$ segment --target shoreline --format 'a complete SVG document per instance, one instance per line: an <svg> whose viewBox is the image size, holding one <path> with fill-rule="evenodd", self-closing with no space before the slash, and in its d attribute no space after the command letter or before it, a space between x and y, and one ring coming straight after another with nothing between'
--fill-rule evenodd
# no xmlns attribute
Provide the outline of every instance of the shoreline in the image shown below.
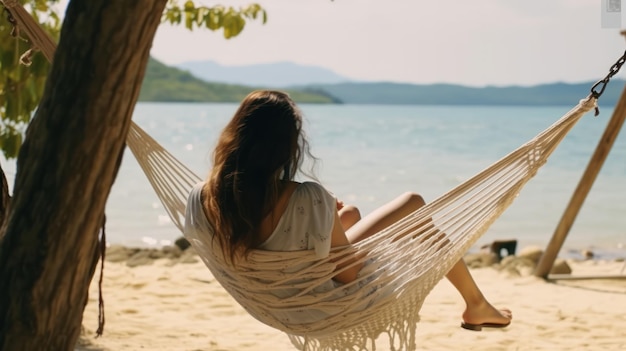
<svg viewBox="0 0 626 351"><path fill-rule="evenodd" d="M125 245L114 243L107 243L106 261L117 262L130 259L133 265L141 265L142 261L148 262L152 259L157 259L166 257L173 258L178 258L183 255L190 255L193 253L187 251L189 245L184 238L180 237L168 245ZM609 261L622 262L626 261L626 247L609 249L605 248L594 248L589 246L585 248L573 249L563 248L557 256L557 259L577 262L592 261ZM486 247L491 244L485 244L481 245L476 245L467 252L464 257L469 257L486 253ZM542 247L534 245L529 245L516 250L517 255L526 251L544 251L546 247Z"/></svg>

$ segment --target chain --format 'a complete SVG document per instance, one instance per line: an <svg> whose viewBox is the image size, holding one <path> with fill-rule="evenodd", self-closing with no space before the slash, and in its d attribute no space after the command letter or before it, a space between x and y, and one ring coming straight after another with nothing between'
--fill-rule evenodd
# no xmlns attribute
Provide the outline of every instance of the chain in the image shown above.
<svg viewBox="0 0 626 351"><path fill-rule="evenodd" d="M610 70L605 78L597 82L592 86L591 90L591 94L594 98L598 99L603 93L607 85L612 77L617 74L622 66L626 61L626 51L610 69Z"/></svg>
<svg viewBox="0 0 626 351"><path fill-rule="evenodd" d="M603 79L597 82L592 86L590 90L591 92L591 96L597 100L604 92L608 83L613 76L618 73L622 66L626 61L626 50L623 55L618 59L616 63L612 65L607 76ZM600 112L598 107L596 105L595 110L595 116L598 116Z"/></svg>

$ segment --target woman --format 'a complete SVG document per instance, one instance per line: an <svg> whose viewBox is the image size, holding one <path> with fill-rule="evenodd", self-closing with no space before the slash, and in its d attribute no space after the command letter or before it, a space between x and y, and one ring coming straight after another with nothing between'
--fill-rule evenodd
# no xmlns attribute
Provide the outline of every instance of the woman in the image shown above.
<svg viewBox="0 0 626 351"><path fill-rule="evenodd" d="M217 240L224 256L234 265L253 249L277 251L312 250L321 258L327 256L331 248L355 243L378 232L426 204L419 195L407 192L362 219L356 207L343 205L319 184L312 182L296 183L293 178L302 165L303 156L310 155L307 141L302 128L302 117L294 102L286 94L275 91L255 91L245 98L232 119L222 132L214 152L214 165L208 180L193 190L190 199L187 218L205 217L208 223L205 235ZM512 316L510 310L498 310L487 301L475 283L464 262L460 259L446 276L466 301L466 308L462 315L464 328L478 330L484 327L504 327L510 323ZM363 264L356 264L348 269L340 270L354 261L337 266L337 273L329 284L336 286L355 280Z"/></svg>

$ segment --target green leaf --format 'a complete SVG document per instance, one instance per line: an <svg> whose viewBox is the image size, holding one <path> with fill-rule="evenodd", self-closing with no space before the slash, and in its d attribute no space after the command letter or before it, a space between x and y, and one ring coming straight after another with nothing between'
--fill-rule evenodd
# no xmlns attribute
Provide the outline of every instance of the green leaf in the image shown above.
<svg viewBox="0 0 626 351"><path fill-rule="evenodd" d="M168 9L164 12L164 21L168 21L172 24L180 24L182 19L181 9L177 7L173 7Z"/></svg>
<svg viewBox="0 0 626 351"><path fill-rule="evenodd" d="M240 34L243 30L245 26L246 22L244 18L240 16L236 16L233 25L233 31L234 35L232 36L236 36Z"/></svg>
<svg viewBox="0 0 626 351"><path fill-rule="evenodd" d="M35 5L35 9L38 11L44 12L48 11L48 7L47 3L43 2L37 2Z"/></svg>
<svg viewBox="0 0 626 351"><path fill-rule="evenodd" d="M52 12L50 13L49 14L49 18L48 22L52 28L59 28L61 24L61 20L59 16L56 13ZM57 31L50 33L53 38L56 39L57 39L58 36L56 32Z"/></svg>
<svg viewBox="0 0 626 351"><path fill-rule="evenodd" d="M251 4L236 11L232 6L227 9L224 6L218 5L212 7L196 6L193 1L189 0L185 2L182 10L178 6L176 1L170 0L162 18L164 22L169 22L173 24L180 24L182 20L182 14L184 11L185 21L184 25L187 29L193 30L194 24L199 27L203 26L212 31L222 28L224 31L224 37L228 39L238 35L243 31L246 23L246 19L258 19L261 14L263 23L267 23L267 15L265 10L258 4Z"/></svg>
<svg viewBox="0 0 626 351"><path fill-rule="evenodd" d="M13 52L9 51L2 51L0 54L0 67L1 65L3 71L6 70L15 65L15 56Z"/></svg>
<svg viewBox="0 0 626 351"><path fill-rule="evenodd" d="M223 14L222 9L218 8L211 8L206 16L207 18L205 22L207 28L214 31L222 27L223 23Z"/></svg>
<svg viewBox="0 0 626 351"><path fill-rule="evenodd" d="M38 97L36 84L35 80L30 80L27 85L28 89L29 96L31 100L36 100Z"/></svg>
<svg viewBox="0 0 626 351"><path fill-rule="evenodd" d="M164 21L167 21L171 23L174 23L174 15L173 11L169 10L166 10L164 13Z"/></svg>
<svg viewBox="0 0 626 351"><path fill-rule="evenodd" d="M6 94L8 98L5 107L5 114L4 118L8 118L10 120L17 120L18 109L19 107L17 103L17 99L14 95L16 94L12 93L7 93L9 94ZM8 88L11 89L12 87Z"/></svg>
<svg viewBox="0 0 626 351"><path fill-rule="evenodd" d="M193 16L189 15L188 11L187 13L186 11L185 18L185 27L190 30L194 29L193 28L193 25L194 21Z"/></svg>
<svg viewBox="0 0 626 351"><path fill-rule="evenodd" d="M22 141L21 134L19 134L14 130L10 127L11 130L6 131L2 137L3 140L2 145L4 153L7 158L12 158L17 156Z"/></svg>
<svg viewBox="0 0 626 351"><path fill-rule="evenodd" d="M200 27L205 19L206 19L206 16L205 16L208 11L208 8L204 7L199 7L201 8L197 8L197 10L195 14L195 18L196 24L199 28Z"/></svg>

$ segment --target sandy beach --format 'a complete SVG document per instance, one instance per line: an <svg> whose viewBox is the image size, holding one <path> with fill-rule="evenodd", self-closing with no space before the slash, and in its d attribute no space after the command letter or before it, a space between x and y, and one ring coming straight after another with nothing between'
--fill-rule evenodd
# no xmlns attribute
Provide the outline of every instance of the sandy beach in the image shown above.
<svg viewBox="0 0 626 351"><path fill-rule="evenodd" d="M295 350L283 333L264 325L249 316L220 286L196 255L184 252L181 256L158 258L161 254L138 252L130 260L112 250L105 264L103 290L105 305L106 324L103 337L95 338L98 321L98 270L90 289L90 299L83 318L83 332L77 350L85 351L108 350L181 350L189 351L212 350L236 351L255 350ZM514 315L513 325L505 329L476 332L467 331L459 327L463 303L454 288L445 280L438 284L426 300L421 311L421 321L418 327L418 350L626 350L626 280L583 280L549 283L529 275L527 269L509 270L492 266L472 269L472 273L485 294L495 305L512 308ZM617 261L588 261L567 261L574 274L619 274L624 263ZM379 350L388 350L388 346L380 344Z"/></svg>

